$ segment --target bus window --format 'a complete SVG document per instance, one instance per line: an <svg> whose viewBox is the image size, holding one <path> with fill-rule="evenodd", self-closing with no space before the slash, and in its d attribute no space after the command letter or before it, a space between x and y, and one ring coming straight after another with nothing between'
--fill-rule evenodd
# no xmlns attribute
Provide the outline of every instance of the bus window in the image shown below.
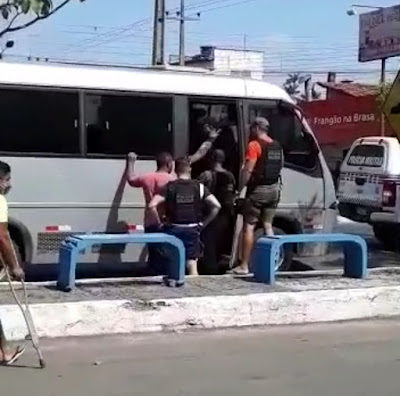
<svg viewBox="0 0 400 396"><path fill-rule="evenodd" d="M193 101L190 105L189 120L190 124L189 145L189 154L193 154L207 138L207 134L204 127L207 123L218 129L221 129L221 133L214 143L213 148L204 158L193 165L192 170L193 177L197 177L203 171L209 169L211 165L210 160L213 149L220 149L224 151L226 156L225 168L230 171L237 177L239 169L238 126L238 120L236 107L236 103L224 103L200 101L197 102Z"/></svg>
<svg viewBox="0 0 400 396"><path fill-rule="evenodd" d="M285 160L285 166L297 168L304 171L311 171L315 169L318 163L318 150L313 137L308 133L304 131L301 121L292 110L278 107L269 107L261 105L249 105L249 125L258 116L267 118L269 120L271 129L270 134L272 138L280 142L284 150Z"/></svg>
<svg viewBox="0 0 400 396"><path fill-rule="evenodd" d="M78 104L78 93L33 89L0 89L1 127L1 135L0 152L50 154L79 154Z"/></svg>
<svg viewBox="0 0 400 396"><path fill-rule="evenodd" d="M103 95L87 94L85 98L85 117L87 136L87 154L110 155L123 155L130 151L135 151L139 156L154 157L159 151L167 151L171 152L173 140L172 129L172 101L168 98L120 95Z"/></svg>

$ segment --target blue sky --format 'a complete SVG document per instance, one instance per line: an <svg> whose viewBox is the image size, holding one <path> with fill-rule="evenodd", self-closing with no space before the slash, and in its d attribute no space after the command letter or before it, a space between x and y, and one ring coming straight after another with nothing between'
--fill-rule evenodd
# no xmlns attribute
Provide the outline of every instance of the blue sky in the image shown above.
<svg viewBox="0 0 400 396"><path fill-rule="evenodd" d="M200 20L186 23L187 34L186 47L188 55L197 53L200 45L216 44L220 46L243 47L245 34L247 47L265 51L265 67L272 79L299 70L312 72L318 76L330 71L344 72L341 77L373 82L379 78L379 61L362 64L357 62L358 16L349 17L346 13L352 1L340 0L185 0L189 15L201 11ZM27 56L94 62L145 65L150 61L153 11L153 0L87 0L83 3L73 0L70 4L56 15L33 27L12 36L16 43L14 49L8 52L8 60L23 59ZM169 20L167 27L167 54L176 54L178 46L178 22ZM361 2L363 5L394 6L393 1L382 0ZM168 10L177 9L179 0L166 0ZM391 59L388 65L389 70L397 70L399 60Z"/></svg>

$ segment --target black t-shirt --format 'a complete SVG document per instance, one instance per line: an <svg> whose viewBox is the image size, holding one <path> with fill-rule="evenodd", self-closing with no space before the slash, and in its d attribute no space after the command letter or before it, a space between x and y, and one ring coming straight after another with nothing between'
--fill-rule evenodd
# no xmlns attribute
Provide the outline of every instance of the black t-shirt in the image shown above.
<svg viewBox="0 0 400 396"><path fill-rule="evenodd" d="M209 170L202 173L199 177L199 181L204 184L217 199L220 203L223 209L231 210L233 208L235 188L236 181L234 175L230 172L226 170L214 171Z"/></svg>

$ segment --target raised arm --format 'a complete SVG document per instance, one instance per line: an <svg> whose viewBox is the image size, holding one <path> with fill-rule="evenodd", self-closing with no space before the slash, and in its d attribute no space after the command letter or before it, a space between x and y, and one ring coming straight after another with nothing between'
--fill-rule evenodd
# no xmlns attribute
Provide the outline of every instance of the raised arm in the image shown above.
<svg viewBox="0 0 400 396"><path fill-rule="evenodd" d="M141 181L141 177L135 175L135 164L137 159L137 155L135 153L131 152L127 155L126 170L126 179L130 186L135 187L141 187L142 185Z"/></svg>

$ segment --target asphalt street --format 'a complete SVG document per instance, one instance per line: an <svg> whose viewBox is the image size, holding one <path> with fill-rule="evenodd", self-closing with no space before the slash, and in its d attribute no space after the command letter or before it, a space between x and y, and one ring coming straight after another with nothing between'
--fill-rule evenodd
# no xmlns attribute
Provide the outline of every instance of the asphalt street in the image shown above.
<svg viewBox="0 0 400 396"><path fill-rule="evenodd" d="M0 380L3 395L68 396L72 395L99 396L138 395L194 395L220 395L239 396L248 395L311 396L364 395L396 396L400 395L400 321L380 321L294 327L278 327L263 329L248 329L219 331L120 336L116 337L45 340L42 344L48 367L44 370L28 367L36 363L33 351L28 350L18 363L19 367L0 367Z"/></svg>

